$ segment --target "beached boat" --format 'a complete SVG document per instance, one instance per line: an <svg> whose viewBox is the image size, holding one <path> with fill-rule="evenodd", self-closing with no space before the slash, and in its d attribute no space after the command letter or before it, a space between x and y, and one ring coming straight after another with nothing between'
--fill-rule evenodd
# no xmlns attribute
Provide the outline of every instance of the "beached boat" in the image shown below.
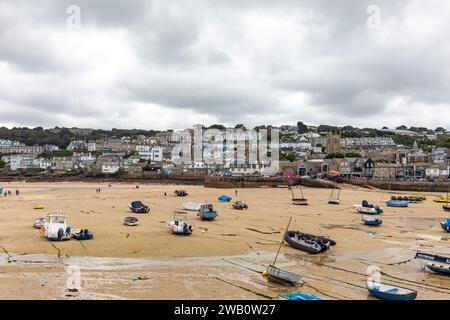
<svg viewBox="0 0 450 320"><path fill-rule="evenodd" d="M290 188L292 196L291 203L294 205L300 205L304 206L308 205L308 202L306 198L304 198L303 192L301 186L299 186L299 189L301 193L301 197L296 197L293 190L293 189L292 185Z"/></svg>
<svg viewBox="0 0 450 320"><path fill-rule="evenodd" d="M431 263L433 262L428 262L425 264L428 269L434 272L446 275L450 275L450 265L441 264Z"/></svg>
<svg viewBox="0 0 450 320"><path fill-rule="evenodd" d="M362 219L363 223L366 225L373 226L377 226L381 225L383 221L381 219L370 216L364 215L363 214Z"/></svg>
<svg viewBox="0 0 450 320"><path fill-rule="evenodd" d="M360 213L367 214L375 215L382 214L383 212L383 208L376 205L370 204L369 203L367 200L363 200L361 204L356 204L352 206L352 207Z"/></svg>
<svg viewBox="0 0 450 320"><path fill-rule="evenodd" d="M450 266L450 257L447 257L438 255L431 253L417 252L415 258L418 259L422 259L440 263L449 264Z"/></svg>
<svg viewBox="0 0 450 320"><path fill-rule="evenodd" d="M443 230L450 233L450 219L444 219L446 220L442 220L440 223Z"/></svg>
<svg viewBox="0 0 450 320"><path fill-rule="evenodd" d="M197 216L202 220L208 220L210 221L215 219L218 215L216 211L214 209L212 204L205 203L200 206Z"/></svg>
<svg viewBox="0 0 450 320"><path fill-rule="evenodd" d="M175 190L175 192L174 192L176 196L180 197L184 197L188 195L187 191L183 190Z"/></svg>
<svg viewBox="0 0 450 320"><path fill-rule="evenodd" d="M47 219L43 218L39 218L34 221L33 227L37 229L41 229L47 222Z"/></svg>
<svg viewBox="0 0 450 320"><path fill-rule="evenodd" d="M192 234L193 230L193 229L192 225L187 222L187 214L188 213L184 212L175 211L174 214L173 218L168 224L169 231L171 234L180 235L188 235Z"/></svg>
<svg viewBox="0 0 450 320"><path fill-rule="evenodd" d="M78 240L89 240L93 239L94 235L92 232L86 229L82 229L78 231L73 230L75 231L72 232L72 238Z"/></svg>
<svg viewBox="0 0 450 320"><path fill-rule="evenodd" d="M147 213L150 211L150 207L146 205L140 201L134 201L129 204L129 206L130 210L134 213L143 214L143 213Z"/></svg>
<svg viewBox="0 0 450 320"><path fill-rule="evenodd" d="M41 229L41 231L48 240L53 241L61 241L70 240L71 229L67 222L67 218L66 215L60 214L51 214L47 216L45 225Z"/></svg>
<svg viewBox="0 0 450 320"><path fill-rule="evenodd" d="M417 252L415 258L417 259L421 259L431 261L433 262L428 262L424 265L431 271L447 275L450 275L450 257L448 257L437 255L430 253Z"/></svg>
<svg viewBox="0 0 450 320"><path fill-rule="evenodd" d="M37 205L33 206L33 209L40 210L41 209L45 209L45 206L41 205Z"/></svg>
<svg viewBox="0 0 450 320"><path fill-rule="evenodd" d="M407 196L393 196L392 195L391 200L396 201L407 201L411 203L415 203L422 202L426 200L426 197L422 195L411 195Z"/></svg>
<svg viewBox="0 0 450 320"><path fill-rule="evenodd" d="M447 197L440 197L432 200L435 202L440 203L445 203L449 204L450 203L450 199L447 195Z"/></svg>
<svg viewBox="0 0 450 320"><path fill-rule="evenodd" d="M296 231L286 231L284 237L284 241L291 246L296 249L301 250L307 252L311 254L317 254L323 252L327 250L332 246L336 245L336 241L324 237L303 233Z"/></svg>
<svg viewBox="0 0 450 320"><path fill-rule="evenodd" d="M241 201L236 201L232 203L232 205L233 209L240 210L244 210L248 209L248 205L246 204Z"/></svg>
<svg viewBox="0 0 450 320"><path fill-rule="evenodd" d="M294 292L290 293L280 294L279 297L290 300L327 300L327 299L312 295L301 292Z"/></svg>
<svg viewBox="0 0 450 320"><path fill-rule="evenodd" d="M387 201L386 204L389 207L393 207L404 208L409 206L409 201L397 200L390 200L392 201Z"/></svg>
<svg viewBox="0 0 450 320"><path fill-rule="evenodd" d="M450 206L448 205L444 205L443 208L444 211L449 212L450 212Z"/></svg>
<svg viewBox="0 0 450 320"><path fill-rule="evenodd" d="M198 211L200 208L202 204L200 203L188 202L186 202L182 204L182 208L183 210L194 211Z"/></svg>
<svg viewBox="0 0 450 320"><path fill-rule="evenodd" d="M138 219L134 217L128 217L124 218L124 225L129 226L137 226L139 223Z"/></svg>
<svg viewBox="0 0 450 320"><path fill-rule="evenodd" d="M226 195L222 195L218 197L218 200L221 202L230 202L232 199L232 197Z"/></svg>
<svg viewBox="0 0 450 320"><path fill-rule="evenodd" d="M334 190L336 189L336 185L332 190L330 198L328 201L328 204L339 205L341 204L340 193L341 189L339 187L338 192L338 193L336 198L333 198L334 194Z"/></svg>
<svg viewBox="0 0 450 320"><path fill-rule="evenodd" d="M417 291L405 288L397 287L391 285L367 281L366 286L370 294L380 299L385 300L415 300L417 296Z"/></svg>
<svg viewBox="0 0 450 320"><path fill-rule="evenodd" d="M295 273L287 271L282 270L270 264L266 270L267 272L267 279L270 281L275 282L280 284L289 285L293 286L301 280L301 276Z"/></svg>

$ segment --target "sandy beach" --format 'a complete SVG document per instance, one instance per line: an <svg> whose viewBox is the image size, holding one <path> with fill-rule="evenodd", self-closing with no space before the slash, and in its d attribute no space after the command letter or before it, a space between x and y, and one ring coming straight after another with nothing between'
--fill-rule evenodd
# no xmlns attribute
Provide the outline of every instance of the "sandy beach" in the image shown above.
<svg viewBox="0 0 450 320"><path fill-rule="evenodd" d="M422 262L413 259L417 250L450 255L448 235L442 231L438 221L447 216L441 205L430 201L434 197L442 194L426 194L429 200L419 204L411 204L409 208L386 208L384 204L391 196L386 192L345 186L341 192L342 204L338 206L329 205L330 190L305 188L304 192L310 206L294 206L290 204L291 194L286 188L238 189L238 198L250 205L247 211L233 210L230 204L217 202L218 195L227 194L235 198L234 190L213 189L194 186L140 184L138 190L135 184L79 183L5 183L0 184L13 195L0 198L0 299L276 299L280 293L298 290L268 282L260 273L273 261L289 217L293 218L290 229L309 233L327 235L338 243L324 254L312 255L294 249L285 244L281 248L277 266L302 274L304 282L302 291L332 299L370 299L364 284L369 266L381 267L384 282L418 290L418 299L450 299L450 278L424 271ZM87 228L95 233L95 239L88 241L49 242L32 225L34 220L54 212L65 213L73 229ZM187 215L194 228L194 233L188 237L174 236L168 233L167 224L175 210L180 210L183 202L202 202L206 200L214 204L220 216L214 222L200 221L192 211ZM350 207L364 199L385 207L382 227L363 226L360 215ZM65 290L68 266L78 266L81 271L82 286L80 292L70 293ZM135 215L128 210L128 203L133 200L141 200L152 207L150 213L145 215ZM122 224L125 216L137 216L141 223L136 227L127 227ZM174 196L174 189L185 188L190 194L185 198ZM33 205L45 205L44 210L34 210ZM20 190L20 196L14 195L16 189ZM101 187L101 193L94 192Z"/></svg>

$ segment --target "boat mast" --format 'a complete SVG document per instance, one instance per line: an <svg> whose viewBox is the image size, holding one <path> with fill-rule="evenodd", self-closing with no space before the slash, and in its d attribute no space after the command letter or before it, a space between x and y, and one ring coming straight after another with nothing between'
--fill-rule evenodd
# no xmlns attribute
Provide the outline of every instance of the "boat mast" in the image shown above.
<svg viewBox="0 0 450 320"><path fill-rule="evenodd" d="M279 253L281 249L282 243L283 245L284 236L286 232L287 232L291 222L292 218L291 216L290 219L286 228L285 233L283 233L282 235L282 239L281 239L279 247L276 255L272 265L275 266L276 261L278 257Z"/></svg>

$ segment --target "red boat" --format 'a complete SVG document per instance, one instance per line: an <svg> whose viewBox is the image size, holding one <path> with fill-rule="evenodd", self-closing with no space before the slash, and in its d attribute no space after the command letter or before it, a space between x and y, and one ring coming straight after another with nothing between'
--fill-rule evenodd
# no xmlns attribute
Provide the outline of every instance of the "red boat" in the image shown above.
<svg viewBox="0 0 450 320"><path fill-rule="evenodd" d="M234 201L236 202L232 203L232 207L237 210L244 210L248 209L248 205L240 201Z"/></svg>

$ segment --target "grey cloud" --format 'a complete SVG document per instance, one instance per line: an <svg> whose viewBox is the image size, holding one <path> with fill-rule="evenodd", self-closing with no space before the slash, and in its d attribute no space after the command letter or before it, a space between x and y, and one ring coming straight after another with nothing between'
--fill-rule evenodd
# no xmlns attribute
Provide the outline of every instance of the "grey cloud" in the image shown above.
<svg viewBox="0 0 450 320"><path fill-rule="evenodd" d="M141 0L122 1L58 0L15 2L0 0L0 69L14 86L0 80L0 110L16 106L18 110L35 110L35 112L13 112L4 123L52 126L71 121L77 126L94 125L101 119L102 127L115 126L133 127L135 118L158 117L164 120L154 122L161 128L185 126L187 119L206 118L210 121L228 124L243 123L253 126L268 121L278 124L298 121L375 126L389 118L395 98L402 97L411 105L426 105L430 112L449 105L450 82L448 33L450 26L443 17L450 13L450 5L444 0L438 1L441 10L425 7L420 0L352 0L330 1L308 0L264 1L212 1L190 0L183 1ZM425 118L406 114L402 124L450 127L450 119L436 115ZM79 5L82 15L82 31L71 35L66 29L66 8L70 5ZM382 9L382 31L373 31L366 29L367 7L374 3ZM73 47L74 52L60 49L73 46L72 40L83 47ZM412 18L419 19L418 26L410 23ZM166 113L184 117L165 117Z"/></svg>

